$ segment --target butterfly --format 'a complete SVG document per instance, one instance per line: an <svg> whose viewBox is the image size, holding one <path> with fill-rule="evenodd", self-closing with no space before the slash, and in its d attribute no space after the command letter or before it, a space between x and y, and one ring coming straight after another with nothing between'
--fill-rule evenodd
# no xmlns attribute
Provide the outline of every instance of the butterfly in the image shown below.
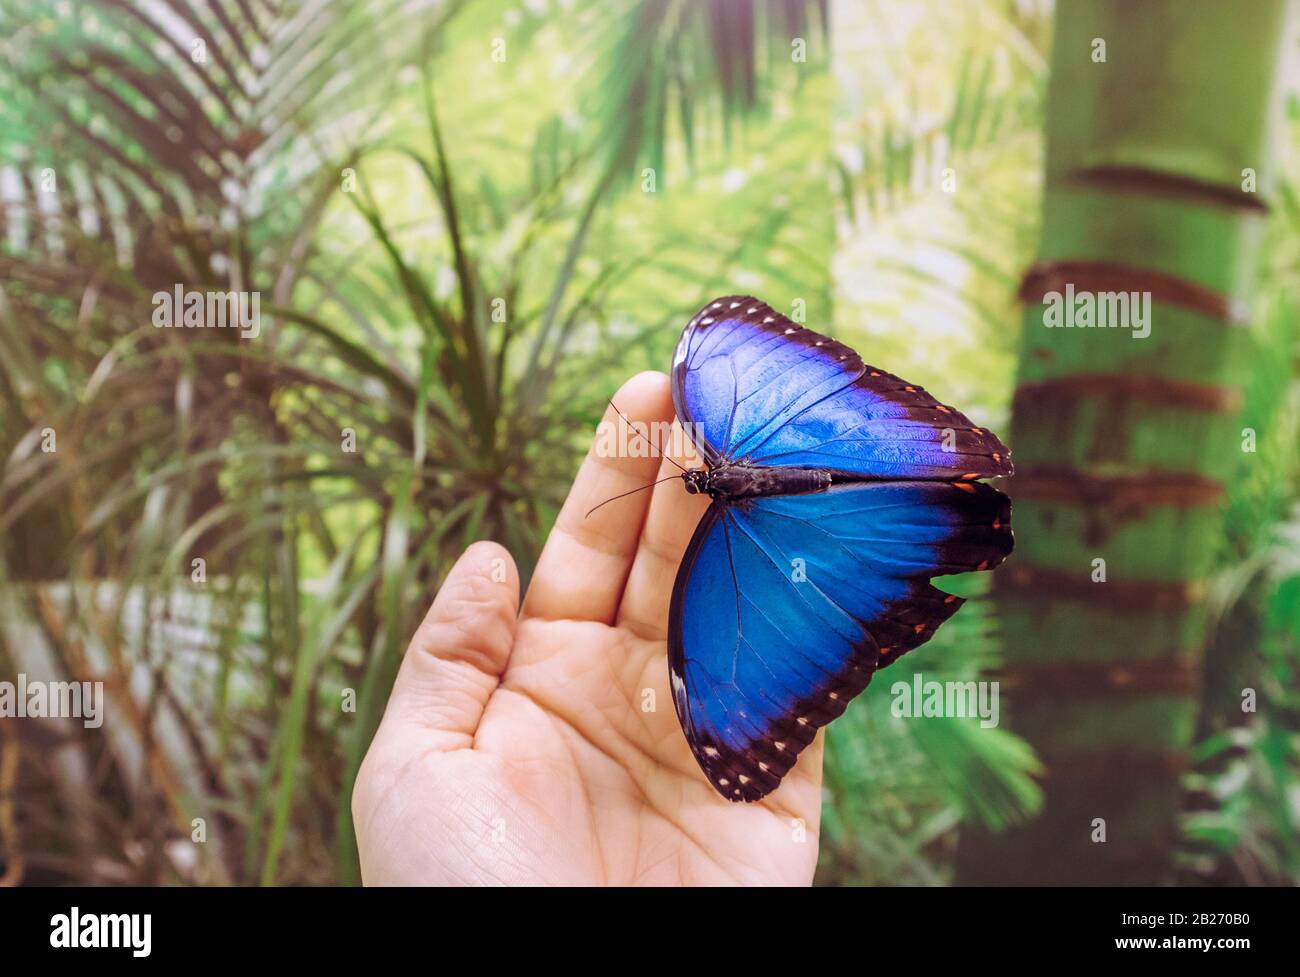
<svg viewBox="0 0 1300 977"><path fill-rule="evenodd" d="M757 801L775 789L820 728L835 720L877 671L926 641L964 602L930 583L932 576L994 568L1013 550L1009 499L978 479L1012 474L1011 454L997 437L913 384L867 365L850 347L801 326L753 297L731 296L713 300L688 321L676 348L670 375L675 412L705 464L682 474L688 492L712 497L680 564L671 599L668 644L671 689L678 718L697 763L717 792L730 801Z"/></svg>

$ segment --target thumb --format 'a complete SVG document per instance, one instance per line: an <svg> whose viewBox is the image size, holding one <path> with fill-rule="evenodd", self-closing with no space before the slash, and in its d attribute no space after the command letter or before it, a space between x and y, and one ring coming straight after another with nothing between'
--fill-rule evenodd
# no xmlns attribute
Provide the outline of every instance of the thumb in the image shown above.
<svg viewBox="0 0 1300 977"><path fill-rule="evenodd" d="M505 548L493 542L477 542L470 546L451 569L407 649L382 722L414 725L434 733L435 748L446 751L471 747L481 716L507 665L513 644L519 600L519 580L514 562Z"/></svg>

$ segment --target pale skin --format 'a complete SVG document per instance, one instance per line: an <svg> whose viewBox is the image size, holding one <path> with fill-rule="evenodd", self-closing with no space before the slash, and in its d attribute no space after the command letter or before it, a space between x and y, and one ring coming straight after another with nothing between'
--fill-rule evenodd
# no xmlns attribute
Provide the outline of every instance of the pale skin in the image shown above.
<svg viewBox="0 0 1300 977"><path fill-rule="evenodd" d="M804 752L779 789L757 804L730 803L709 786L686 744L669 692L666 640L670 596L678 565L708 498L688 495L678 479L587 512L601 501L678 471L671 463L652 457L599 457L592 446L548 539L521 609L517 571L507 551L493 543L474 543L455 564L407 649L386 712L361 768L351 803L366 884L810 884L815 869L821 798L822 735ZM635 422L670 422L674 416L667 376L648 372L630 379L612 399ZM604 421L619 423L612 408Z"/></svg>

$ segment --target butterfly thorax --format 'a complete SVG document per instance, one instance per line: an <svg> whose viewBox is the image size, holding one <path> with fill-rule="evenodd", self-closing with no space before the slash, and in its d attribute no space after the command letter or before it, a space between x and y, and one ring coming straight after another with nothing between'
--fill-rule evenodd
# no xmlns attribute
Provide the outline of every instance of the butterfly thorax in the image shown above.
<svg viewBox="0 0 1300 977"><path fill-rule="evenodd" d="M791 467L755 466L742 463L725 463L709 469L693 469L682 476L689 494L703 493L723 502L763 496L801 494L827 489L832 483L831 473L823 470Z"/></svg>

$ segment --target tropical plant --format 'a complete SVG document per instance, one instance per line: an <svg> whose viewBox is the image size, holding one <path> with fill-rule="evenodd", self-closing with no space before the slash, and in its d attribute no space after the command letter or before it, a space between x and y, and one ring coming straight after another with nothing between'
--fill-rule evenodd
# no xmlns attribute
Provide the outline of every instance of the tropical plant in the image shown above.
<svg viewBox="0 0 1300 977"><path fill-rule="evenodd" d="M1022 285L1026 303L1021 361L1012 425L1019 552L994 587L1005 641L1005 681L1015 695L1011 727L1029 739L1046 767L1046 806L1037 821L995 837L973 831L964 836L959 877L989 881L1155 881L1169 877L1182 802L1182 780L1196 723L1207 621L1206 600L1223 525L1222 500L1243 452L1241 387L1251 367L1248 320L1259 266L1258 235L1272 191L1271 136L1275 128L1284 3L1261 3L1244 10L1205 4L1191 17L1182 3L1151 3L1137 17L1129 4L1103 1L1063 5L1057 10L1047 121L1047 174L1040 258ZM1150 296L1149 335L1112 328L1045 328L1044 301L1069 287L1084 293L1127 292Z"/></svg>
<svg viewBox="0 0 1300 977"><path fill-rule="evenodd" d="M3 837L33 879L281 881L355 880L348 802L351 778L377 721L399 654L450 559L479 535L506 541L526 570L550 524L587 433L624 369L664 363L679 317L736 275L783 278L819 313L826 308L824 279L809 286L790 267L826 261L806 253L791 202L744 208L729 227L696 226L690 194L655 211L652 197L610 215L603 156L559 117L544 116L524 138L493 145L489 168L466 137L445 138L440 82L449 19L417 32L371 11L400 52L369 37L365 15L298 7L279 14L311 22L306 35L212 8L205 53L221 67L214 82L169 39L182 28L166 16L108 3L106 21L42 8L12 31L38 55L12 59L16 91L38 66L67 83L8 105L16 138L4 148L17 165L77 173L96 146L105 163L89 182L113 200L115 179L137 194L109 220L92 220L58 192L63 249L11 228L42 213L38 191L11 203L4 295L7 466L5 472L6 657L11 669L108 680L119 719L106 739L65 732L69 765L22 764L17 823L49 826L33 838ZM186 288L263 291L263 333L256 342L211 332L155 331L148 323L151 294L180 281ZM277 113L213 93L212 124L155 117L141 94L248 85L240 56L281 81ZM147 152L176 128L239 172L234 191L188 151ZM168 35L169 53L142 53L114 18L142 18ZM357 122L356 108L402 94L364 137L342 127ZM356 53L371 40L376 58L421 69L369 82L375 64ZM42 140L35 121L50 102L69 120ZM347 99L331 102L330 56L338 57ZM312 110L313 84L340 116ZM44 755L45 745L13 741L30 760ZM629 218L651 231L627 246ZM752 194L779 180L781 173L758 174ZM57 434L57 451L41 451L43 430ZM17 581L52 578L63 582L22 588Z"/></svg>
<svg viewBox="0 0 1300 977"><path fill-rule="evenodd" d="M66 862L58 844L39 846L27 864L34 877L153 877L167 860L166 838L189 835L194 796L206 796L227 777L225 748L231 735L225 695L243 619L200 608L197 619L220 663L213 723L202 722L170 671L187 650L165 630L195 608L176 589L192 556L213 561L214 576L237 565L222 558L254 540L265 572L293 546L274 521L243 521L220 487L227 454L238 437L260 439L241 463L251 465L295 454L269 400L276 380L262 360L244 355L233 332L194 334L150 329L153 294L174 287L290 294L322 208L355 141L358 108L375 100L421 38L411 26L429 14L432 5L393 3L347 8L307 2L256 9L234 2L190 8L110 3L4 4L0 24L7 52L0 68L5 247L0 255L1 443L8 458L3 477L3 576L21 581L69 578L65 589L10 592L12 620L30 620L39 642L6 642L13 666L84 680L103 677L118 697L114 735L61 766L36 764L37 781L64 794L26 791L42 816L25 817L93 852L101 836L115 840L101 857ZM228 879L221 824L238 815L218 807L200 878ZM224 596L274 593L297 584L279 572L263 573L265 588L222 574L211 589ZM287 628L267 601L264 624ZM133 836L147 858L124 848ZM325 167L327 144L339 161Z"/></svg>

